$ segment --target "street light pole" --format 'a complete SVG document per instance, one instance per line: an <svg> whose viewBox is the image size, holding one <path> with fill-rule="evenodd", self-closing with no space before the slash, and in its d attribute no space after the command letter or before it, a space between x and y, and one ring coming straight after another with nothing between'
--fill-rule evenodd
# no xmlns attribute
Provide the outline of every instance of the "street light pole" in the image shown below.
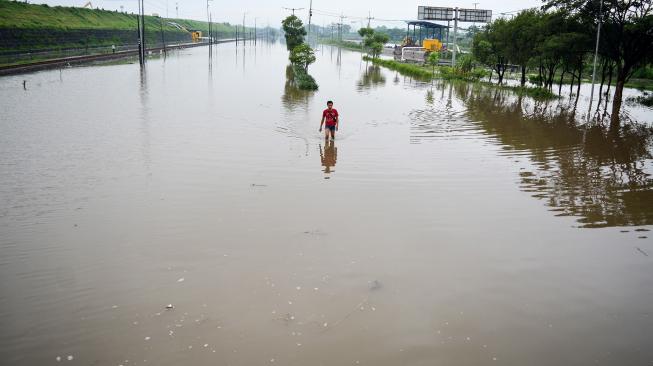
<svg viewBox="0 0 653 366"><path fill-rule="evenodd" d="M597 32L595 51L593 67L592 80L592 84L590 98L588 113L588 123L590 119L593 100L594 87L595 87L596 68L597 58L599 45L600 35L602 20L602 12L603 0L601 0L600 5L599 16L599 20Z"/></svg>

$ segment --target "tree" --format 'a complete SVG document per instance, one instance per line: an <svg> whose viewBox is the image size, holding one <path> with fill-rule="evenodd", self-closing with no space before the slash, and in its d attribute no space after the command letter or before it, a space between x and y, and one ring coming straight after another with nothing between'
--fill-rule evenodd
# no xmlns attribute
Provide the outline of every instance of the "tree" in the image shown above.
<svg viewBox="0 0 653 366"><path fill-rule="evenodd" d="M304 71L308 72L308 66L313 63L316 59L313 49L306 43L302 43L293 49L290 54L290 59L291 63L299 66L304 69Z"/></svg>
<svg viewBox="0 0 653 366"><path fill-rule="evenodd" d="M440 56L439 52L431 52L428 57L427 60L428 64L432 66L432 78L434 78L435 74L435 68L439 63Z"/></svg>
<svg viewBox="0 0 653 366"><path fill-rule="evenodd" d="M653 60L653 6L651 0L632 1L614 0L545 0L545 8L556 8L563 9L569 13L581 17L586 23L596 25L601 19L603 24L600 48L603 56L615 62L617 77L611 117L611 128L618 128L620 123L619 118L622 102L624 85L629 79L637 68Z"/></svg>
<svg viewBox="0 0 653 366"><path fill-rule="evenodd" d="M285 35L286 43L288 51L292 51L295 47L303 43L304 43L304 37L307 34L302 22L299 18L294 15L290 15L282 21L282 27L284 31Z"/></svg>
<svg viewBox="0 0 653 366"><path fill-rule="evenodd" d="M511 42L512 36L508 25L508 21L502 18L500 18L487 25L483 32L476 33L473 40L473 55L478 61L496 71L498 76L498 84L502 83L508 60L507 55L508 43Z"/></svg>
<svg viewBox="0 0 653 366"><path fill-rule="evenodd" d="M384 44L388 42L389 38L387 34L376 32L371 28L361 28L358 32L361 37L363 37L363 45L368 48L369 52L372 56L372 58L377 58L383 50Z"/></svg>
<svg viewBox="0 0 653 366"><path fill-rule="evenodd" d="M506 50L507 56L513 64L517 64L521 66L521 86L525 86L526 76L526 69L528 61L533 57L536 44L536 40L539 32L538 25L542 17L539 11L532 9L521 12L507 23L511 37L511 41L506 43Z"/></svg>

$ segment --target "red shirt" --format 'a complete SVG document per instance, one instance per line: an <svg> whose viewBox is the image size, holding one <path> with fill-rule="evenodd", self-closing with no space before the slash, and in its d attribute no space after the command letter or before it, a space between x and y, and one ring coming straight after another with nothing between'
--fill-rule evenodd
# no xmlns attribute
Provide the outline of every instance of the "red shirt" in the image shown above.
<svg viewBox="0 0 653 366"><path fill-rule="evenodd" d="M336 118L338 117L338 113L337 110L332 108L331 110L327 109L326 108L323 112L323 116L325 119L325 125L328 126L335 126L336 124Z"/></svg>

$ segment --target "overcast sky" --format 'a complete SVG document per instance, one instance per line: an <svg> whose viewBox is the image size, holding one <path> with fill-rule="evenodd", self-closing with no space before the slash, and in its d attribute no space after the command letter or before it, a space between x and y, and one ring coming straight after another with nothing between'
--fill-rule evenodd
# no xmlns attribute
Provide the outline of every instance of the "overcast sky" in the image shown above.
<svg viewBox="0 0 653 366"><path fill-rule="evenodd" d="M416 19L418 5L469 8L473 8L476 2L479 9L492 9L494 19L502 12L510 12L542 5L540 0L517 0L495 1L470 0L454 1L440 1L354 0L313 0L314 15L312 22L320 25L338 21L337 17L327 14L343 14L350 17L343 21L356 27L360 26L363 17L367 17L369 11L372 17L388 20ZM308 17L309 0L240 0L236 1L213 0L209 2L213 20L219 22L242 23L243 13L247 11L246 22L248 26L253 25L255 17L259 26L271 25L278 28L282 18L290 14L290 10L284 10L283 7L306 8L295 13L305 21ZM145 0L145 8L146 14L156 13L162 16L176 17L176 4L178 4L178 17L202 20L206 20L206 0ZM93 6L110 10L119 10L122 5L126 11L137 12L137 0L91 0ZM46 3L50 5L81 6L89 0L29 0L30 3ZM404 27L401 22L380 21L372 20L373 25L382 25Z"/></svg>

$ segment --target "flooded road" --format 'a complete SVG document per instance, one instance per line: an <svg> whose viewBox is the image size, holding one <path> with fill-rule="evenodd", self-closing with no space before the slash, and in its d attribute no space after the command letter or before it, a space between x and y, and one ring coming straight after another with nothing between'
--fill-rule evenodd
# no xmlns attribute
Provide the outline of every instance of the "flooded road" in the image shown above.
<svg viewBox="0 0 653 366"><path fill-rule="evenodd" d="M261 44L246 50L227 44L218 46L210 65L207 48L188 49L149 62L145 73L135 64L90 66L0 78L0 278L0 361L8 365L271 365L649 365L653 363L653 215L653 166L650 128L633 126L613 134L596 127L579 127L567 101L535 102L497 89L474 84L424 83L361 62L360 54L321 46L309 71L321 86L316 93L299 92L289 79L285 46ZM342 117L336 141L326 143L318 129L321 112L330 98ZM627 105L630 117L652 123L651 109Z"/></svg>

